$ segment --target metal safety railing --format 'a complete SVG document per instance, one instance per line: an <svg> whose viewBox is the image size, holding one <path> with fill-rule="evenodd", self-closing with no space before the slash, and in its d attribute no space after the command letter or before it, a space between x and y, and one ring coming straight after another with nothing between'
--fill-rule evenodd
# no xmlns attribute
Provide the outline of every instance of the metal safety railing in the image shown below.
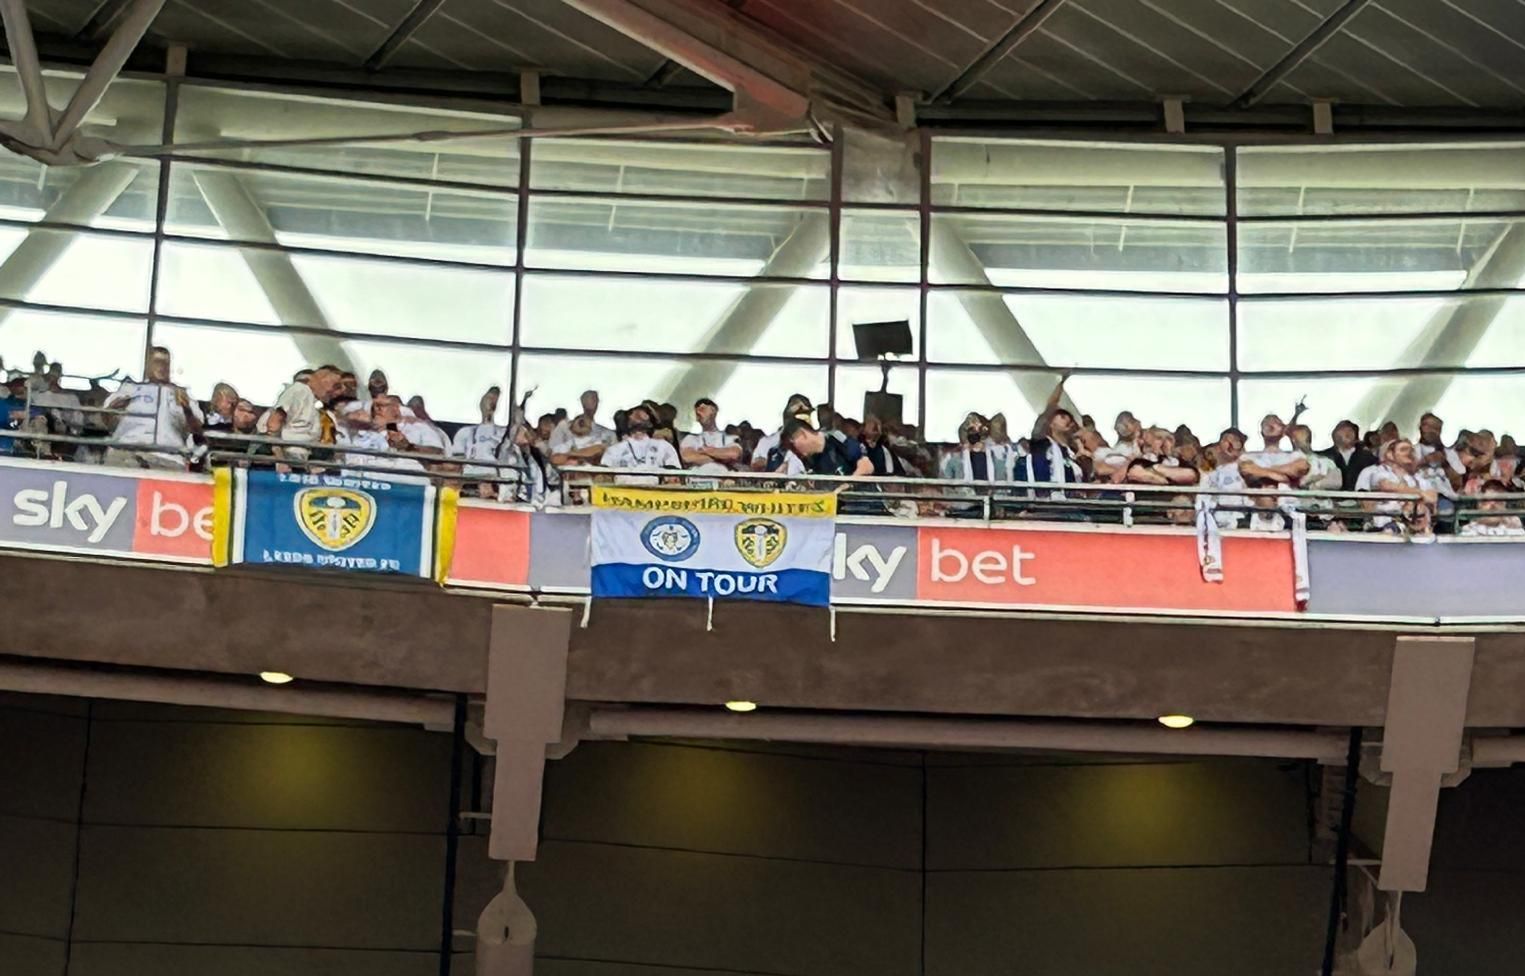
<svg viewBox="0 0 1525 976"><path fill-rule="evenodd" d="M879 515L903 518L944 518L987 523L1006 520L1092 521L1130 526L1148 524L1193 525L1202 507L1223 528L1287 528L1293 511L1307 515L1311 528L1350 532L1374 526L1405 534L1427 531L1435 510L1414 495L1377 492L1310 491L1244 488L1217 489L1198 486L1115 485L1068 482L979 482L943 479L801 475L740 471L721 474L668 469L618 469L595 467L560 468L562 507L588 506L594 484L653 483L675 491L733 490L832 491L839 495L838 512L847 515ZM1505 499L1513 503L1513 512L1525 515L1525 496L1478 496L1478 502Z"/></svg>
<svg viewBox="0 0 1525 976"><path fill-rule="evenodd" d="M897 477L853 477L745 471L709 472L672 469L620 469L588 466L540 467L532 462L374 448L348 443L311 442L223 431L206 432L199 443L180 446L20 429L0 433L23 449L12 449L17 456L60 457L58 446L82 446L142 460L142 467L267 467L388 479L427 480L466 489L468 496L511 503L576 509L589 505L592 485L642 483L677 491L831 491L839 494L839 512L845 515L992 522L1016 520L1096 523L1118 525L1194 525L1204 508L1220 528L1285 529L1293 512L1305 515L1309 529L1332 531L1382 530L1405 536L1447 532L1496 536L1525 535L1525 494L1468 495L1432 504L1414 495L1393 493L1056 482L982 481ZM125 415L128 411L84 407L102 416Z"/></svg>

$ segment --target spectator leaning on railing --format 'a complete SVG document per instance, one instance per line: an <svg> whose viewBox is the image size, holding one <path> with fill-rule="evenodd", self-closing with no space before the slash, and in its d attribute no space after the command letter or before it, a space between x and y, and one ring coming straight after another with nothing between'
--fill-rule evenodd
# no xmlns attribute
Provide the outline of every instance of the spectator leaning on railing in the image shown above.
<svg viewBox="0 0 1525 976"><path fill-rule="evenodd" d="M263 420L264 434L281 439L289 445L275 448L274 453L282 459L299 462L306 461L310 454L310 446L321 442L324 434L325 404L340 389L340 369L331 365L323 365L312 371L300 373L283 391Z"/></svg>
<svg viewBox="0 0 1525 976"><path fill-rule="evenodd" d="M1393 500L1365 503L1365 509L1376 514L1372 520L1373 528L1384 531L1401 532L1404 526L1392 516L1407 515L1409 529L1417 534L1428 534L1432 528L1431 516L1437 501L1436 492L1422 486L1417 476L1419 461L1415 446L1405 438L1385 442L1380 464L1363 472L1356 490L1410 496L1413 502Z"/></svg>
<svg viewBox="0 0 1525 976"><path fill-rule="evenodd" d="M156 346L150 350L144 382L124 382L106 405L108 409L126 412L115 417L114 440L126 445L150 445L182 452L190 448L193 437L200 433L203 423L201 411L185 390L171 382L171 355L168 349ZM189 464L185 453L159 453L111 447L107 450L104 462L109 465L177 470L185 470Z"/></svg>

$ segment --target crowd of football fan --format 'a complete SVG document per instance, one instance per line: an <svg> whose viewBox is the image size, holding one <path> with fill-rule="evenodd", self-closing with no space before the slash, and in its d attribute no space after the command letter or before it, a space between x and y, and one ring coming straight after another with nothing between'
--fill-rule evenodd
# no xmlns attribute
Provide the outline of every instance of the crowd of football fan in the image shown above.
<svg viewBox="0 0 1525 976"><path fill-rule="evenodd" d="M1223 528L1282 529L1290 512L1301 510L1323 528L1525 536L1516 505L1495 497L1525 491L1514 439L1466 429L1448 441L1441 418L1427 413L1410 439L1391 422L1364 434L1349 420L1335 426L1329 448L1315 451L1309 427L1271 414L1260 421L1257 443L1233 427L1205 443L1187 427L1146 426L1129 411L1118 415L1109 435L1064 407L1062 380L1026 436L1012 437L1004 415L967 414L955 445L927 445L914 427L870 416L854 420L799 393L789 397L774 430L743 422L720 426L720 406L706 397L692 405L697 429L679 432L675 405L648 401L612 412L612 427L601 424L598 392L582 393L576 415L562 408L531 420L520 403L507 425L496 422L502 392L494 386L482 395L480 423L437 424L420 396L403 401L380 369L370 373L362 390L357 375L328 364L297 373L267 408L220 382L202 402L171 381L171 353L156 346L141 381L125 380L113 391L92 380L87 389L66 388L62 366L38 353L31 372L7 371L7 423L0 433L0 453L159 469L185 470L217 463L264 463L287 469L312 465L450 478L480 497L535 504L555 495L563 477L583 466L629 471L624 480L655 482L667 471L682 469L719 478L735 470L855 478L924 478L1013 489L1031 498L1118 498L1134 486L1156 486L1165 520L1187 522L1199 517L1203 502L1169 489L1208 488L1209 514ZM1315 502L1297 491L1381 493L1380 501ZM920 514L966 515L972 507L955 501L919 506Z"/></svg>

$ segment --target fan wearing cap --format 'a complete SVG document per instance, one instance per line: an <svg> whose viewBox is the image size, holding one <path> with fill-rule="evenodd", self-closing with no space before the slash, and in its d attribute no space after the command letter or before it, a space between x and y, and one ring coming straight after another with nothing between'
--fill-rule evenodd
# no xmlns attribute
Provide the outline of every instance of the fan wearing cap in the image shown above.
<svg viewBox="0 0 1525 976"><path fill-rule="evenodd" d="M602 458L602 465L607 468L634 469L653 472L663 469L680 469L682 465L672 443L651 436L655 426L655 418L645 405L632 408L628 413L628 436L607 449ZM627 484L657 484L659 479L653 475L621 476L618 481Z"/></svg>
<svg viewBox="0 0 1525 976"><path fill-rule="evenodd" d="M782 437L784 429L782 425L777 431L762 438L753 451L752 468L756 471L780 472L786 475L804 474L805 469L798 457L790 451L787 443ZM809 398L802 394L794 394L788 399L783 415L785 426L791 420L798 419L810 424L813 407Z"/></svg>
<svg viewBox="0 0 1525 976"><path fill-rule="evenodd" d="M694 413L699 425L698 430L683 437L680 443L680 455L684 463L694 470L707 473L725 473L741 460L742 450L738 438L718 428L716 421L718 416L718 407L712 399L702 397L694 404Z"/></svg>
<svg viewBox="0 0 1525 976"><path fill-rule="evenodd" d="M805 472L820 475L865 478L873 475L874 467L858 442L836 438L819 431L805 418L791 418L781 430L782 442L802 461Z"/></svg>

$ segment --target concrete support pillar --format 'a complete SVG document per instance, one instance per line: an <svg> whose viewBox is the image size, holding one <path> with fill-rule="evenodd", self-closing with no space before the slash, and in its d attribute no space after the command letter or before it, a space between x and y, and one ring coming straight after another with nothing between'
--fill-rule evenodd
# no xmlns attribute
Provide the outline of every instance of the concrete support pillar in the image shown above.
<svg viewBox="0 0 1525 976"><path fill-rule="evenodd" d="M1380 769L1391 778L1378 888L1390 892L1421 892L1426 889L1438 800L1444 777L1458 773L1474 656L1474 638L1402 636L1397 638L1384 732Z"/></svg>
<svg viewBox="0 0 1525 976"><path fill-rule="evenodd" d="M241 250L243 258L283 325L331 328L327 316L288 254L274 250L249 248ZM268 244L278 243L276 234L263 209L250 193L237 172L225 170L196 169L191 172L195 182L214 216L233 239ZM311 367L330 363L345 369L355 368L338 338L293 331L290 336Z"/></svg>
<svg viewBox="0 0 1525 976"><path fill-rule="evenodd" d="M492 859L510 862L503 891L482 911L477 930L477 971L480 976L527 976L532 967L535 926L533 915L515 890L513 862L534 860L537 855L543 775L548 748L562 740L567 660L572 624L571 611L509 606L494 607L489 647L487 690L482 733L496 742L492 816L488 852Z"/></svg>
<svg viewBox="0 0 1525 976"><path fill-rule="evenodd" d="M731 351L742 353L754 347L793 296L793 290L787 287L759 282L750 285L706 335L697 351L708 353ZM811 213L804 217L767 260L758 275L762 277L804 278L830 256L830 222L826 213ZM677 367L660 388L659 402L670 402L682 408L705 396L714 396L735 371L735 362L701 361Z"/></svg>

